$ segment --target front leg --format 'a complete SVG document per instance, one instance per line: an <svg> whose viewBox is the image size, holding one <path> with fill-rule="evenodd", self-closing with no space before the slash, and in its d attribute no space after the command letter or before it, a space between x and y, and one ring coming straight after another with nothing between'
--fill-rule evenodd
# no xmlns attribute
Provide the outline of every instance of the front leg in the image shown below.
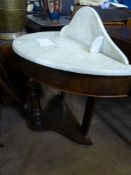
<svg viewBox="0 0 131 175"><path fill-rule="evenodd" d="M28 79L27 85L29 98L30 104L30 110L29 123L29 127L34 130L42 130L43 124L41 117L41 111L40 98L41 88L40 83L36 82L34 79L30 78L31 79Z"/></svg>
<svg viewBox="0 0 131 175"><path fill-rule="evenodd" d="M87 97L87 99L85 109L82 123L81 130L85 137L85 139L89 140L90 143L92 144L92 143L89 138L88 135L92 119L93 115L92 115L94 107L95 99L94 97Z"/></svg>

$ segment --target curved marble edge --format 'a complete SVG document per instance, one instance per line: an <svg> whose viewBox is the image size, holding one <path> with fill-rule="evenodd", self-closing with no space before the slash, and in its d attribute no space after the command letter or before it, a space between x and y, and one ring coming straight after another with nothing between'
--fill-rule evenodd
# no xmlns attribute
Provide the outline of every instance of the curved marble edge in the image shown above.
<svg viewBox="0 0 131 175"><path fill-rule="evenodd" d="M101 53L97 54L88 53L88 50L80 43L78 43L74 40L69 39L71 38L60 37L60 32L39 32L37 33L29 34L19 37L13 41L13 49L17 54L26 59L35 63L52 68L76 73L103 76L130 76L131 74L131 66L119 62ZM45 46L40 47L40 44L35 40L40 39L45 39L45 38L51 40L54 44L54 46Z"/></svg>

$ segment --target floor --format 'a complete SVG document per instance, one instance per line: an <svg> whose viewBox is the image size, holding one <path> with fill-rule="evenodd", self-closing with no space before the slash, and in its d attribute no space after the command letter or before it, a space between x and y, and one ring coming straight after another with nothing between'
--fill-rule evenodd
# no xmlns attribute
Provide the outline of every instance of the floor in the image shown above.
<svg viewBox="0 0 131 175"><path fill-rule="evenodd" d="M34 132L28 129L26 125L25 121L19 111L15 106L1 106L1 140L4 144L4 148L0 148L0 175L69 175L131 175L131 106L131 97L120 99L97 99L93 115L94 115L92 123L90 132L90 136L93 142L93 146L88 146L80 145L69 140L63 136L59 134L50 131L40 132ZM65 99L68 104L72 107L72 111L77 117L81 123L85 102L85 97L76 96L67 94ZM46 93L45 100L48 101L51 97L50 93Z"/></svg>

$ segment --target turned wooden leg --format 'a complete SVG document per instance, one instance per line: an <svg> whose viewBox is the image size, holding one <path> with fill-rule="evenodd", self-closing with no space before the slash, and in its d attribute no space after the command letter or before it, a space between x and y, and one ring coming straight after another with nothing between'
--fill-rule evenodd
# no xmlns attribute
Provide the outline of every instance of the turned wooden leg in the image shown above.
<svg viewBox="0 0 131 175"><path fill-rule="evenodd" d="M41 117L41 111L40 98L41 88L40 83L37 82L31 78L30 78L27 83L28 88L28 92L30 104L30 106L31 104L30 109L29 124L30 128L34 130L41 130L42 128L43 123Z"/></svg>
<svg viewBox="0 0 131 175"><path fill-rule="evenodd" d="M85 110L84 114L81 128L82 132L85 136L86 140L88 138L88 134L89 132L90 126L92 119L93 115L92 115L94 107L95 99L94 97L87 97L86 106L85 105Z"/></svg>

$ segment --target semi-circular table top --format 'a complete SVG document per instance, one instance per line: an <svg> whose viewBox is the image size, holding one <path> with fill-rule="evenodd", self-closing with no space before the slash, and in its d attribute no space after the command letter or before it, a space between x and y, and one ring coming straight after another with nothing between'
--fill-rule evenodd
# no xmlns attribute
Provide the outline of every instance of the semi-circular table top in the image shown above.
<svg viewBox="0 0 131 175"><path fill-rule="evenodd" d="M22 57L35 63L37 63L41 65L60 70L72 72L77 73L93 75L104 76L122 76L131 75L131 66L119 62L108 56L103 54L104 53L91 53L89 52L89 48L84 46L83 44L72 39L67 37L60 37L60 32L39 32L37 33L24 35L14 40L13 44L13 48L16 53Z"/></svg>
<svg viewBox="0 0 131 175"><path fill-rule="evenodd" d="M57 88L61 89L61 90L79 94L94 96L122 96L127 94L129 90L130 86L130 82L131 66L119 62L114 60L107 56L101 53L97 53L91 54L88 52L88 48L85 48L82 43L77 42L70 38L60 37L60 32L40 32L36 33L24 35L18 38L13 41L13 50L21 57L22 57L21 61L25 70L32 76L36 79Z"/></svg>

